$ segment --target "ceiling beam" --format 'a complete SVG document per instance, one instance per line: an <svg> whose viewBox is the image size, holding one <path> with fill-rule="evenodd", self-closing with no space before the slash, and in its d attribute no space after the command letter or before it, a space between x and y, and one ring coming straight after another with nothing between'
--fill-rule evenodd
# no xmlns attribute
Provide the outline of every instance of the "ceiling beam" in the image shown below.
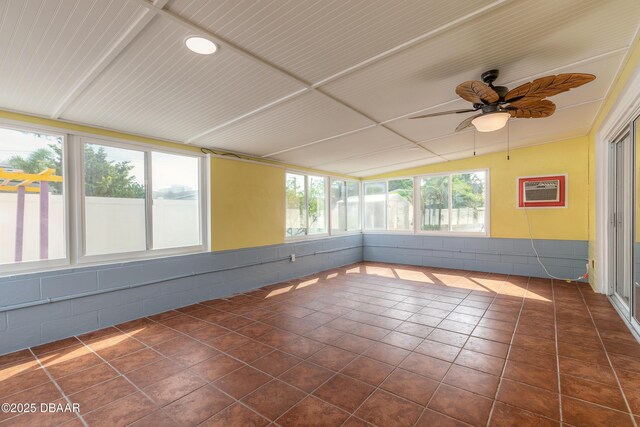
<svg viewBox="0 0 640 427"><path fill-rule="evenodd" d="M418 144L422 144L448 138L449 137L457 135L464 135L469 134L470 130L466 130L462 132L456 132L443 135L425 140L418 141ZM605 98L598 98L591 100L577 103L558 108L556 111L561 111L581 106L598 102L603 102ZM378 150L375 152L351 156L341 160L354 160L367 157L374 154L397 150L399 147L393 147L391 148ZM324 162L326 163L315 164L308 166L319 169L322 169L330 166L332 162ZM348 172L348 174L355 174L368 171L369 170L375 170L383 168L381 167L376 167L366 169ZM449 153L438 155L438 157L446 159L447 162L452 160L446 157L451 154L455 154L456 152ZM416 160L410 160L397 163L395 165L414 162ZM545 142L530 144L533 145L544 144ZM505 144L504 143L494 144L495 145ZM466 150L461 150L458 152L465 151Z"/></svg>
<svg viewBox="0 0 640 427"><path fill-rule="evenodd" d="M564 69L585 64L617 54L628 50L629 46L616 49L593 56L574 62L557 67L516 80L503 83L507 86L512 86L533 80L539 77L555 73ZM384 125L436 109L441 108L460 101L460 98L456 98L418 110L407 113L378 122L379 125ZM368 126L350 131L334 136L313 141L273 153L268 154L261 157L269 157L303 148L334 139L341 136L354 133L369 128L373 126ZM416 141L417 145L433 140L439 139L445 137L443 136L427 140ZM562 108L569 108L576 105L571 105ZM454 134L444 135L449 136Z"/></svg>
<svg viewBox="0 0 640 427"><path fill-rule="evenodd" d="M58 119L66 110L84 91L120 54L140 33L150 22L156 14L147 9L143 9L138 17L128 29L124 31L116 41L80 79L76 83L66 95L62 97L61 101L56 105L53 111L49 116L53 119ZM164 7L169 0L154 0L153 5L160 8Z"/></svg>
<svg viewBox="0 0 640 427"><path fill-rule="evenodd" d="M131 0L153 12L173 21L178 24L208 38L224 47L289 79L302 86L305 90L300 90L272 101L267 104L226 122L215 126L187 139L186 144L194 143L197 139L231 125L237 122L274 107L303 94L310 90L315 91L336 101L362 115L363 114L340 100L329 95L325 92L318 90L321 86L406 49L453 28L509 2L511 0L497 0L470 13L419 36L337 73L316 83L310 83L261 57L204 28L173 12L160 8L143 0ZM399 134L410 143L413 141ZM374 120L369 119L376 124L382 124Z"/></svg>

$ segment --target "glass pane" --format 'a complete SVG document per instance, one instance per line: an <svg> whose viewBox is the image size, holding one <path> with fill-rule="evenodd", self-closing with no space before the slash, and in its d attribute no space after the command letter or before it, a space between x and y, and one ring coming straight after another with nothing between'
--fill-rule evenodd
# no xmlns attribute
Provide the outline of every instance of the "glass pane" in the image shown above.
<svg viewBox="0 0 640 427"><path fill-rule="evenodd" d="M347 184L347 231L355 231L360 230L360 205L359 207L360 199L360 186L358 182L348 181Z"/></svg>
<svg viewBox="0 0 640 427"><path fill-rule="evenodd" d="M0 129L0 233L3 243L0 247L0 264L10 264L29 261L66 258L65 222L65 209L63 193L63 170L62 165L63 137L8 129ZM27 181L25 174L41 175L44 179Z"/></svg>
<svg viewBox="0 0 640 427"><path fill-rule="evenodd" d="M398 180L389 180L388 185L387 216L388 230L399 230L408 231L413 230L413 179L400 179Z"/></svg>
<svg viewBox="0 0 640 427"><path fill-rule="evenodd" d="M145 152L93 144L84 144L84 169L85 249L86 255L107 254L146 250L145 175Z"/></svg>
<svg viewBox="0 0 640 427"><path fill-rule="evenodd" d="M385 204L386 182L371 182L364 184L364 228L368 230L383 230L386 228L385 219Z"/></svg>
<svg viewBox="0 0 640 427"><path fill-rule="evenodd" d="M347 217L346 194L345 181L332 181L330 193L331 201L331 215L332 231L347 231Z"/></svg>
<svg viewBox="0 0 640 427"><path fill-rule="evenodd" d="M286 173L286 236L293 237L306 235L306 214L305 191L305 177L301 175Z"/></svg>
<svg viewBox="0 0 640 427"><path fill-rule="evenodd" d="M448 231L449 227L448 193L449 181L449 176L437 176L422 178L420 185L420 202L421 222L420 226L422 231Z"/></svg>
<svg viewBox="0 0 640 427"><path fill-rule="evenodd" d="M152 152L152 161L153 239L153 249L170 248L199 245L201 241L200 222L199 189L199 159L194 157Z"/></svg>
<svg viewBox="0 0 640 427"><path fill-rule="evenodd" d="M474 172L470 173L458 174L452 175L452 198L451 221L451 231L464 232L485 232L485 172Z"/></svg>
<svg viewBox="0 0 640 427"><path fill-rule="evenodd" d="M327 232L326 199L326 178L313 176L308 176L308 186L309 184L308 196L309 234L322 234Z"/></svg>

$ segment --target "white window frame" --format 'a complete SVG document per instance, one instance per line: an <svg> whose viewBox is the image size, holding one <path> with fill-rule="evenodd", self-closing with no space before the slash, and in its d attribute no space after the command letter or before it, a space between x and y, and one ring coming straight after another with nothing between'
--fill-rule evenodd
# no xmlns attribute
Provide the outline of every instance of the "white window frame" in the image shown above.
<svg viewBox="0 0 640 427"><path fill-rule="evenodd" d="M18 120L0 119L0 127L15 130L63 137L62 161L64 197L64 229L66 256L59 259L30 261L0 265L0 277L45 271L54 271L77 266L87 266L148 259L155 259L169 256L208 252L210 248L209 232L210 228L210 169L209 155L188 150L119 139L81 131L67 131L58 127L27 123ZM161 249L83 257L84 237L83 203L84 185L83 142L87 142L141 151L156 152L196 157L200 159L199 193L201 234L201 244L187 247ZM146 183L151 190L151 180ZM148 169L146 175L150 174L152 170Z"/></svg>
<svg viewBox="0 0 640 427"><path fill-rule="evenodd" d="M0 119L0 127L11 130L48 135L62 138L62 153L61 160L62 164L63 186L63 227L65 250L65 257L56 259L27 261L16 263L0 264L0 277L8 275L46 270L53 270L68 267L71 263L71 256L72 250L71 245L69 221L71 214L71 187L70 183L71 169L69 160L70 152L69 136L65 133L56 128L25 124L11 120Z"/></svg>
<svg viewBox="0 0 640 427"><path fill-rule="evenodd" d="M328 219L329 225L329 235L338 236L361 234L363 227L362 219L363 209L363 193L362 195L363 187L361 181L339 177L334 176L330 176L329 185L329 215ZM331 186L334 181L340 181L345 183L345 194L348 199L347 183L357 183L359 191L358 198L358 217L359 223L357 229L353 230L349 230L348 219L347 220L347 231L337 230L334 231L331 216Z"/></svg>
<svg viewBox="0 0 640 427"><path fill-rule="evenodd" d="M410 235L415 234L416 218L416 208L415 197L416 193L415 180L415 176L401 176L397 177L362 181L361 185L362 187L361 194L361 202L363 205L361 212L362 212L361 219L361 228L364 234L387 234ZM414 215L413 222L414 222L412 230L388 230L388 195L389 181L395 181L397 180L412 180L414 184L414 198L413 203ZM364 186L368 183L385 183L385 188L384 219L385 229L366 229L364 225L365 209L364 202L365 198L364 191Z"/></svg>
<svg viewBox="0 0 640 427"><path fill-rule="evenodd" d="M285 181L283 184L285 187L285 195L284 199L285 213L284 217L285 225L285 243L298 241L319 239L329 237L331 228L330 207L330 200L329 196L330 184L330 176L292 169L285 169ZM301 236L288 236L286 233L286 211L287 207L286 188L286 174L294 174L304 176L305 203L305 221L306 225L305 230L305 234ZM326 221L325 225L327 229L326 233L313 234L309 234L309 223L308 200L308 183L310 175L311 176L325 179L324 192L325 201L324 208Z"/></svg>
<svg viewBox="0 0 640 427"><path fill-rule="evenodd" d="M414 187L414 210L415 208L414 219L415 233L420 235L443 236L474 237L490 237L490 224L491 220L490 209L490 168L475 169L434 173L415 176ZM485 232L466 232L444 231L429 231L421 230L420 224L422 223L422 213L420 207L421 203L420 194L420 181L424 178L448 176L449 178L448 197L449 227L451 223L452 195L452 176L455 175L471 173L475 173L479 172L485 172Z"/></svg>
<svg viewBox="0 0 640 427"><path fill-rule="evenodd" d="M80 136L76 145L77 170L80 174L77 178L78 186L76 196L79 202L77 207L80 231L76 245L78 249L78 264L84 264L101 263L126 259L144 259L203 252L207 251L208 246L207 235L207 196L208 186L206 186L206 155L189 151L136 143L124 142L101 137L92 137ZM85 187L84 172L84 150L85 144L92 144L141 152L145 153L145 201L146 249L141 251L121 252L110 254L86 255ZM200 244L182 247L157 249L153 249L153 206L152 193L153 189L151 156L153 152L185 156L199 159L199 200Z"/></svg>

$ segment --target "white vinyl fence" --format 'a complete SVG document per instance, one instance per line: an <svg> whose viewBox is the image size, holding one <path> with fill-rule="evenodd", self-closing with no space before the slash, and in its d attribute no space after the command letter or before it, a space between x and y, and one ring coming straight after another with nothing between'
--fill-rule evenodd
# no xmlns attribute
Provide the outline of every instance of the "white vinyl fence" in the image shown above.
<svg viewBox="0 0 640 427"><path fill-rule="evenodd" d="M146 249L144 199L85 197L87 249L88 254L123 252ZM199 209L197 200L172 200L154 199L153 204L154 237L154 248L164 248L194 245L200 244ZM17 193L0 193L0 264L13 263L15 255ZM39 194L26 194L25 199L24 233L23 244L23 261L39 260L39 241L40 223ZM62 258L66 255L65 226L62 195L49 195L49 259Z"/></svg>

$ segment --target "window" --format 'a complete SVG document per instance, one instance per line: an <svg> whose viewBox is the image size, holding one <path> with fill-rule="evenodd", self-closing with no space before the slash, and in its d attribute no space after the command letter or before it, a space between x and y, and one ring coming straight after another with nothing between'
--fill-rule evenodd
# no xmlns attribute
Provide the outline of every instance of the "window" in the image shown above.
<svg viewBox="0 0 640 427"><path fill-rule="evenodd" d="M426 231L449 231L449 176L434 176L421 178L420 183L420 190L421 198L420 202L421 224L421 230Z"/></svg>
<svg viewBox="0 0 640 427"><path fill-rule="evenodd" d="M364 184L363 188L364 196L364 228L368 230L386 230L386 182L369 182Z"/></svg>
<svg viewBox="0 0 640 427"><path fill-rule="evenodd" d="M145 181L146 169L144 152L89 143L84 145L84 185L85 255L95 255L143 251L147 249L146 226L146 192Z"/></svg>
<svg viewBox="0 0 640 427"><path fill-rule="evenodd" d="M142 148L91 142L83 142L83 182L84 256L138 253L153 250L175 250L202 246L202 211L200 186L201 176L201 157L173 154Z"/></svg>
<svg viewBox="0 0 640 427"><path fill-rule="evenodd" d="M474 171L435 176L420 177L420 230L427 232L442 232L486 234L486 225L487 171Z"/></svg>
<svg viewBox="0 0 640 427"><path fill-rule="evenodd" d="M360 203L360 187L358 181L352 181L332 179L331 184L331 218L332 232L341 232L356 231L360 229L360 213L359 209Z"/></svg>
<svg viewBox="0 0 640 427"><path fill-rule="evenodd" d="M153 244L154 249L195 246L201 244L201 233L200 218L201 210L199 205L200 195L199 187L200 169L200 163L199 158L158 152L153 152L152 156Z"/></svg>
<svg viewBox="0 0 640 427"><path fill-rule="evenodd" d="M413 192L414 185L412 177L407 179L403 179L389 180L387 184L388 188L387 197L387 229L394 231L413 231Z"/></svg>
<svg viewBox="0 0 640 427"><path fill-rule="evenodd" d="M310 235L321 235L328 233L327 220L327 207L326 203L327 181L326 177L299 174L295 173L286 173L286 220L285 231L286 237L300 237Z"/></svg>
<svg viewBox="0 0 640 427"><path fill-rule="evenodd" d="M0 265L18 265L31 262L48 262L67 258L66 229L66 207L63 180L65 176L64 161L64 137L58 135L5 128L0 128L0 233L3 243L0 247Z"/></svg>
<svg viewBox="0 0 640 427"><path fill-rule="evenodd" d="M414 184L412 178L403 178L379 182L368 182L364 184L364 201L365 205L364 224L366 230L412 231L414 227L414 213L413 200Z"/></svg>

